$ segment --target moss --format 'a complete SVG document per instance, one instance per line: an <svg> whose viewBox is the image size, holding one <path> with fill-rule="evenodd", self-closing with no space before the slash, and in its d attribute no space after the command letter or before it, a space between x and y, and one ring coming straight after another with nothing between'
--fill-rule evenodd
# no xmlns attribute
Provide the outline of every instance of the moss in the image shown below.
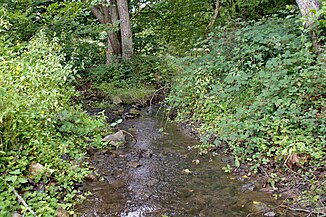
<svg viewBox="0 0 326 217"><path fill-rule="evenodd" d="M119 87L121 88L116 87L111 83L102 82L100 83L94 83L88 92L92 93L96 93L96 95L101 95L100 99L90 102L92 107L101 108L110 108L114 109L117 104L127 104L125 105L140 104L145 105L152 97L155 92L155 88L151 86L133 87Z"/></svg>

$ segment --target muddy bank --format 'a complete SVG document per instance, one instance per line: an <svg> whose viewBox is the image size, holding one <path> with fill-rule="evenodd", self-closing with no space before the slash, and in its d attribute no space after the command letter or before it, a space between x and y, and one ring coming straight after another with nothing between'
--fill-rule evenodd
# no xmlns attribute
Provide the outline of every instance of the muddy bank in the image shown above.
<svg viewBox="0 0 326 217"><path fill-rule="evenodd" d="M178 216L245 216L251 213L251 216L290 216L293 214L277 209L272 209L278 206L278 202L274 199L270 193L263 192L259 183L246 178L237 177L225 173L222 169L228 159L224 157L218 157L200 156L192 147L198 142L187 135L175 125L167 122L167 118L161 113L154 112L150 113L143 110L139 118L125 120L120 127L133 134L137 141L129 135L127 143L116 150L108 150L91 153L90 162L100 180L86 180L83 191L92 193L85 202L76 208L80 216Z"/></svg>

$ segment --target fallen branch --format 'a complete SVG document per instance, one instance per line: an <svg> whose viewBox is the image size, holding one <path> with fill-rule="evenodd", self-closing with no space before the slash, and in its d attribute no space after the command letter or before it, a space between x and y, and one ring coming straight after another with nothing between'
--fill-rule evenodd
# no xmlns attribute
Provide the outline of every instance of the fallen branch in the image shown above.
<svg viewBox="0 0 326 217"><path fill-rule="evenodd" d="M166 84L165 86L163 86L160 88L154 91L154 92L150 100L149 105L148 111L151 111L152 107L152 102L154 98L157 94L157 92L159 92L161 90L166 88Z"/></svg>
<svg viewBox="0 0 326 217"><path fill-rule="evenodd" d="M206 29L207 29L207 32L211 31L211 30L215 23L219 14L220 6L220 0L216 0L216 2L214 14L211 21L209 23Z"/></svg>
<svg viewBox="0 0 326 217"><path fill-rule="evenodd" d="M24 200L11 185L7 184L9 188L12 188L12 190L15 195L20 203L22 203L25 208L29 211L36 217L37 217L37 215L27 204Z"/></svg>
<svg viewBox="0 0 326 217"><path fill-rule="evenodd" d="M137 142L137 141L136 137L129 132L125 130L119 130L121 131L126 134L127 134L132 137L135 141L136 144Z"/></svg>
<svg viewBox="0 0 326 217"><path fill-rule="evenodd" d="M278 205L269 209L270 210L274 210L274 211L278 209L278 208L282 208L290 210L296 212L303 212L308 213L308 217L309 216L313 214L318 214L318 216L325 217L326 215L326 213L322 211L314 210L303 209L299 208L295 208L288 206L284 204L279 204L281 205ZM246 217L248 217L252 215L256 215L267 211L269 210L263 210L261 211L247 214ZM283 199L285 200L289 199L287 198Z"/></svg>
<svg viewBox="0 0 326 217"><path fill-rule="evenodd" d="M311 214L319 214L321 216L326 216L326 212L315 210L317 209L313 210L303 209L299 208L295 208L287 206L283 204L281 204L280 207L291 210L292 211L299 212L303 212Z"/></svg>

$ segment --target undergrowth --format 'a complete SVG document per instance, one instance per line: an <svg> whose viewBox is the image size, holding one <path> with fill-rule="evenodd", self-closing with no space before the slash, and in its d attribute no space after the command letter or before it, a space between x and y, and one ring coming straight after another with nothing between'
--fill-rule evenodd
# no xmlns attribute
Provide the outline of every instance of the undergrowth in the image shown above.
<svg viewBox="0 0 326 217"><path fill-rule="evenodd" d="M231 152L235 159L234 166L238 167L242 164L249 164L252 171L257 172L263 166L276 169L280 165L285 169L297 174L310 182L308 183L309 201L320 205L321 200L325 195L325 178L323 174L326 160L325 153L326 142L325 113L326 109L325 98L325 54L316 56L309 38L299 29L298 18L291 14L285 19L275 15L256 21L243 22L238 21L226 26L219 26L216 33L211 33L207 39L201 42L189 57L178 60L180 73L167 100L172 108L177 108L177 121L190 123L201 133L202 143L199 147L203 152L212 147L220 148L226 152ZM273 175L269 174L272 180Z"/></svg>
<svg viewBox="0 0 326 217"><path fill-rule="evenodd" d="M113 101L117 101L123 104L140 104L144 105L156 96L169 88L169 84L174 74L174 69L170 67L167 57L144 55L139 55L130 60L120 60L119 62L108 65L101 65L85 70L85 72L81 74L81 81L79 81L78 87L84 95L84 98L91 99L89 102L91 107L106 108L112 107L112 103L117 103Z"/></svg>

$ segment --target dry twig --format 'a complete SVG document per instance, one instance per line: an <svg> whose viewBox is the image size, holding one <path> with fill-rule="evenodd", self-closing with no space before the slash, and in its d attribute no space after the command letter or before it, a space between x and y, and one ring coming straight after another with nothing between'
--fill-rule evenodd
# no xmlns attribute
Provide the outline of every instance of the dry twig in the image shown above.
<svg viewBox="0 0 326 217"><path fill-rule="evenodd" d="M312 210L297 208L290 207L283 204L281 204L280 207L291 210L292 211L298 212L302 212L309 213L309 215L314 214L318 214L320 216L326 216L326 212L324 212L321 210L316 209Z"/></svg>
<svg viewBox="0 0 326 217"><path fill-rule="evenodd" d="M17 198L20 203L22 203L25 208L29 211L36 217L37 217L37 215L27 204L24 200L11 185L7 184L9 188L11 188L13 192Z"/></svg>

